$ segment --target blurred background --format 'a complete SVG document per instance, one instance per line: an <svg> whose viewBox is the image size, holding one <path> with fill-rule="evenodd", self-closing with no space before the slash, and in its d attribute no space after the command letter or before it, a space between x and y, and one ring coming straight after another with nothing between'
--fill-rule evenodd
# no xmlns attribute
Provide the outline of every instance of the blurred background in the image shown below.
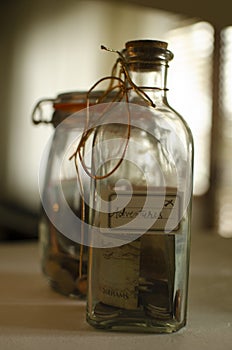
<svg viewBox="0 0 232 350"><path fill-rule="evenodd" d="M38 172L41 156L47 141L53 132L52 125L32 125L31 114L35 103L42 98L55 98L59 93L78 90L86 90L101 77L109 74L116 56L100 49L101 44L119 50L124 47L126 41L136 39L155 39L168 41L170 50L174 53L174 60L170 62L168 83L170 104L186 119L192 130L195 143L195 162L194 185L193 224L195 230L202 230L208 233L213 228L223 237L232 237L232 168L231 164L232 140L232 18L228 2L224 0L217 2L195 0L191 3L183 0L170 1L148 0L127 1L67 0L42 0L38 1L20 0L9 0L0 4L0 118L1 122L0 133L1 146L0 151L0 240L37 239L37 228L40 204L38 181Z"/></svg>

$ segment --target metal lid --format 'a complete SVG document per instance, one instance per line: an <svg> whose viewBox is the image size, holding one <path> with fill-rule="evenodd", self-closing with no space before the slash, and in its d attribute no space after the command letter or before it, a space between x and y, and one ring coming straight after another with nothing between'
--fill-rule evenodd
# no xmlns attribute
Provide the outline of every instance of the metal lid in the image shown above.
<svg viewBox="0 0 232 350"><path fill-rule="evenodd" d="M56 100L55 98L54 103L76 103L78 104L86 102L87 98L87 91L70 91L72 92L68 92L62 93L57 95ZM103 90L100 90L96 91L92 91L89 95L90 102L92 102L94 103L97 99L103 95L104 91Z"/></svg>
<svg viewBox="0 0 232 350"><path fill-rule="evenodd" d="M101 97L105 95L105 90L94 90L89 95L87 91L75 91L62 93L56 96L58 97L53 101L54 114L53 112L52 121L51 121L55 127L62 121L66 118L73 113L77 112L87 107L87 96L89 101L89 105L94 105L100 101L101 101ZM108 101L112 99L112 93L111 96L108 96ZM107 102L106 96L103 102Z"/></svg>
<svg viewBox="0 0 232 350"><path fill-rule="evenodd" d="M87 95L89 99L90 105L94 105L104 96L103 102L107 102L111 100L113 93L108 94L110 95L105 96L105 90L94 90L88 95L87 91L75 91L67 92L59 94L54 98L45 98L38 101L33 110L32 115L32 120L35 125L42 123L48 124L51 123L56 126L69 115L82 109L86 108L87 104ZM48 112L45 106L50 107Z"/></svg>

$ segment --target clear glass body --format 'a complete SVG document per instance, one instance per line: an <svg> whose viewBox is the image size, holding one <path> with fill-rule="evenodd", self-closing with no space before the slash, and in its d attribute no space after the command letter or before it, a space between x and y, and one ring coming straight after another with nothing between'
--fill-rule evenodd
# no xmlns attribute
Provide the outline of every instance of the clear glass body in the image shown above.
<svg viewBox="0 0 232 350"><path fill-rule="evenodd" d="M110 176L92 182L92 205L94 209L90 213L90 222L97 233L104 225L102 221L100 197L105 198L107 192L109 199L115 192L120 197L132 188L134 200L142 207L148 192L155 207L160 191L165 193L160 215L157 221L158 225L138 236L135 229L132 225L130 242L119 246L107 247L89 247L87 320L92 326L106 330L135 331L161 333L170 333L178 330L186 324L188 286L190 239L192 187L193 163L193 144L191 132L182 117L167 104L166 90L167 64L162 64L158 62L147 70L141 69L138 65L129 71L133 82L144 90L157 107L149 109L149 113L136 113L136 126L132 125L128 145L125 156L119 167ZM95 164L99 163L103 164L98 171L98 175L103 176L111 171L118 160L119 146L113 141L114 148L102 147L95 155ZM95 137L95 145L103 141L111 140L117 140L127 133L127 125L112 123L98 128ZM178 225L168 227L161 219L172 198L179 201ZM153 208L149 206L149 211L140 209L136 214L132 213L131 207L126 206L120 211L108 214L108 223L112 218L122 220L127 215L142 216L139 225L142 232L143 218L152 213ZM134 104L145 105L145 101L136 92L130 91L129 101ZM138 196L143 199L143 203L138 202ZM155 90L147 87L158 87Z"/></svg>
<svg viewBox="0 0 232 350"><path fill-rule="evenodd" d="M77 175L74 164L69 158L77 145L83 130L83 120L80 124L80 128L76 127L76 123L68 123L64 122L56 128L49 151L46 165L42 197L42 202L39 226L39 241L42 270L52 288L56 291L64 295L75 297L85 298L86 294L87 252L87 247L83 246L82 269L82 273L86 280L82 279L82 283L80 283L79 275L80 261L80 245L77 240L81 230L81 197L77 182ZM75 224L75 228L67 224L66 216L70 209L79 219ZM66 207L63 199L63 195L68 206Z"/></svg>
<svg viewBox="0 0 232 350"><path fill-rule="evenodd" d="M82 240L82 201L80 188L77 179L77 174L74 162L69 160L69 158L75 150L81 137L85 124L85 111L87 93L83 90L59 94L56 99L47 99L39 101L33 112L33 121L37 124L46 121L50 121L56 127L52 139L45 149L40 169L41 209L38 232L41 262L42 270L52 288L63 295L81 298L85 298L86 294L87 282L86 278L87 272L87 247L79 244ZM102 91L96 91L89 96L89 102L92 106L101 95ZM86 197L89 193L89 178L83 173L83 184ZM52 118L47 116L47 103L53 103L53 111ZM88 205L84 205L85 215L88 215Z"/></svg>
<svg viewBox="0 0 232 350"><path fill-rule="evenodd" d="M77 172L73 161L69 160L76 148L79 142L86 123L85 117L86 97L86 92L79 91L58 95L57 99L52 100L54 111L51 121L56 128L50 142L44 152L44 157L40 169L41 209L38 231L41 262L42 270L52 288L63 295L85 299L87 290L87 246L80 244L82 231L82 201L80 189L77 179ZM84 188L85 196L89 197L89 177L82 171L82 179ZM90 105L95 104L97 100L101 95L102 91L95 91L89 98ZM43 106L44 100L39 102L42 113L38 122L43 122L44 118ZM85 204L85 218L88 214L88 205ZM75 215L73 220L72 212ZM51 119L46 116L46 120Z"/></svg>

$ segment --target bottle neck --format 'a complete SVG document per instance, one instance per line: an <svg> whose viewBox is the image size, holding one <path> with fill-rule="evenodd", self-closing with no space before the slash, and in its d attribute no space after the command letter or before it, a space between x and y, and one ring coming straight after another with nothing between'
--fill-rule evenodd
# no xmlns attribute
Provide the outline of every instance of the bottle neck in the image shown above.
<svg viewBox="0 0 232 350"><path fill-rule="evenodd" d="M129 71L130 77L134 84L139 87L143 89L156 105L164 103L167 103L167 71L168 65L161 64L153 65L149 69L143 69L138 66L134 67L134 65L129 65Z"/></svg>

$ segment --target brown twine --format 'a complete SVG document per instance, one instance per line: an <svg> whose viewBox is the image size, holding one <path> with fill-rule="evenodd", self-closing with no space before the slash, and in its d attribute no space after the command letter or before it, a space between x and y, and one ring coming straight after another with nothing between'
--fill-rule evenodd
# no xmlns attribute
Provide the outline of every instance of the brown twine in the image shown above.
<svg viewBox="0 0 232 350"><path fill-rule="evenodd" d="M88 169L84 161L83 156L84 151L86 142L95 129L94 127L89 128L89 97L92 91L101 83L105 81L109 80L109 85L101 97L96 102L96 104L104 102L104 99L109 96L110 93L119 88L118 94L112 98L111 103L107 104L107 105L99 118L97 122L103 117L105 111L109 109L112 103L116 101L119 102L126 96L126 102L129 102L128 95L128 91L133 90L152 107L156 107L151 98L143 91L144 87L140 87L135 84L132 80L129 74L126 61L122 54L118 51L113 50L106 47L102 45L101 48L107 51L113 52L118 54L119 56L114 65L110 76L104 77L97 81L89 90L87 94L86 122L85 128L82 135L81 139L74 153L71 155L70 160L74 158L75 165L78 172L78 157L83 168L87 174L87 175L96 180L103 179L110 176L111 174L115 172L122 162L129 142L131 125L130 124L130 113L128 108L127 140L121 157L115 167L111 171L106 174L102 176L93 175ZM145 87L151 89L161 89L152 87ZM118 84L114 85L115 81Z"/></svg>
<svg viewBox="0 0 232 350"><path fill-rule="evenodd" d="M103 103L110 93L114 92L116 90L120 90L112 98L110 103L108 103L97 120L97 125L106 112L111 106L112 102L120 102L125 98L126 102L129 102L128 92L132 90L136 92L139 97L140 97L152 107L157 107L152 100L143 89L146 88L152 90L163 90L155 87L138 87L132 80L129 73L127 63L121 52L107 48L102 45L101 49L118 54L118 58L113 66L110 76L103 77L94 84L89 90L87 95L86 121L84 130L82 134L81 139L74 153L70 156L69 160L74 159L75 166L81 194L81 218L82 222L81 235L81 242L83 242L84 234L85 211L84 194L84 189L80 174L78 158L84 170L88 176L95 180L105 179L114 173L119 167L123 161L129 142L131 130L131 122L130 112L128 106L128 117L126 141L119 160L115 166L107 173L101 176L94 174L90 171L85 163L84 158L85 147L87 141L94 131L99 127L95 126L89 127L89 112L90 100L89 98L92 91L101 83L105 81L109 81L109 84L107 88L100 98L99 97L95 104ZM80 244L80 246L79 280L82 278L83 257L83 244Z"/></svg>

